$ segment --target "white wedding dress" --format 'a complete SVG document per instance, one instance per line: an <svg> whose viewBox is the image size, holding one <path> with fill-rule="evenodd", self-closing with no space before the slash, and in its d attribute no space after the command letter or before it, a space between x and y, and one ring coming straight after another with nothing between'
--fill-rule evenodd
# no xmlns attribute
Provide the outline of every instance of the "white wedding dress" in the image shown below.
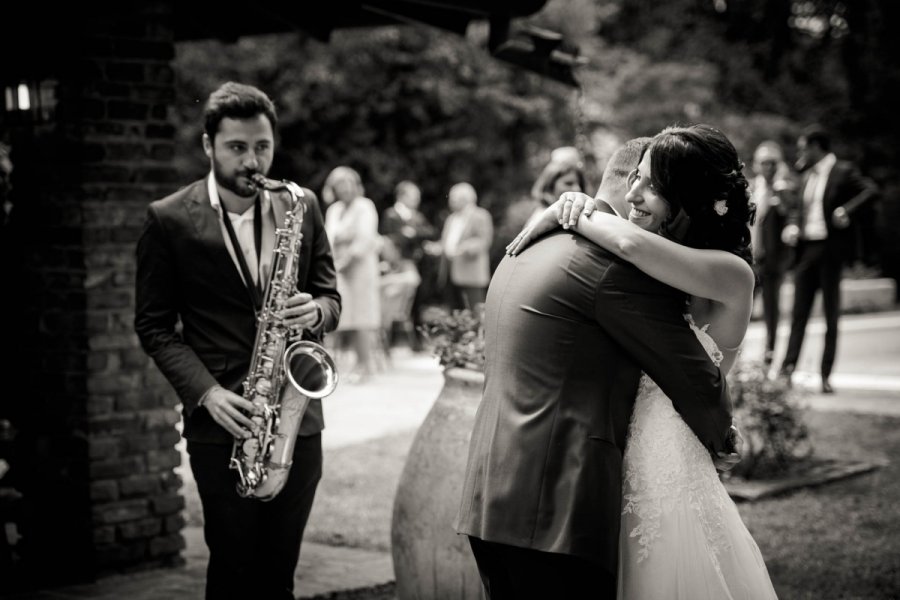
<svg viewBox="0 0 900 600"><path fill-rule="evenodd" d="M618 600L732 600L777 598L759 549L743 522L736 507L719 479L710 455L656 384L644 374L641 381L630 425L623 466L623 510L619 543ZM722 353L704 327L698 328L689 314L687 320L715 364L720 365Z"/></svg>

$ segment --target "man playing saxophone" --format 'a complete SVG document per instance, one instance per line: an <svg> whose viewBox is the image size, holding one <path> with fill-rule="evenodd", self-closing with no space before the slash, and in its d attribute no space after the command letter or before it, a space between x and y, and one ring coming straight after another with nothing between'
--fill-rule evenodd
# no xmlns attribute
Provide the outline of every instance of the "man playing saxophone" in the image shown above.
<svg viewBox="0 0 900 600"><path fill-rule="evenodd" d="M213 91L205 104L203 146L210 163L210 174L167 197L151 203L137 249L135 329L143 347L179 395L183 405L184 435L203 510L205 540L209 550L205 598L293 598L293 584L302 538L322 469L321 431L324 427L321 399L310 400L299 426L291 467L283 488L273 499L263 502L237 493L238 473L230 466L235 439L248 439L258 432L260 407L244 398L243 389L256 343L258 320L272 268L276 234L291 207L291 194L263 189L252 177L268 173L273 159L276 113L272 101L256 87L230 82ZM291 340L304 339L318 342L337 326L341 305L330 245L324 230L322 214L313 191L302 189L305 206L295 291L284 303L279 330L288 330Z"/></svg>

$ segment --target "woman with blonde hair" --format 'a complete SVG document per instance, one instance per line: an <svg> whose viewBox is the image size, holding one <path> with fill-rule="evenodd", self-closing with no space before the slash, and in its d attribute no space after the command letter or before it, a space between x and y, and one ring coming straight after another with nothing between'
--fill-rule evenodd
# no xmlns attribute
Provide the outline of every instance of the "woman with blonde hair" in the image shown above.
<svg viewBox="0 0 900 600"><path fill-rule="evenodd" d="M552 158L544 168L532 186L531 193L532 198L537 201L535 208L526 225L531 224L543 215L545 209L556 202L563 192L586 192L586 177L578 155L556 153L557 158Z"/></svg>
<svg viewBox="0 0 900 600"><path fill-rule="evenodd" d="M355 350L356 362L347 380L352 382L366 380L374 371L374 353L376 336L381 326L380 292L378 215L374 202L366 197L360 174L349 166L338 166L330 172L323 185L322 197L326 206L325 227L332 246L337 277L337 288L342 298L342 311L337 330L340 346L348 344Z"/></svg>

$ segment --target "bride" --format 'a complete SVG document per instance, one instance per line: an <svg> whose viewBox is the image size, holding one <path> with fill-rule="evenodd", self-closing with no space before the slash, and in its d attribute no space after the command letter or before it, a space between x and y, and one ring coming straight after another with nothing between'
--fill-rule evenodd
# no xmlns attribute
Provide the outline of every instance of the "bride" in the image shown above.
<svg viewBox="0 0 900 600"><path fill-rule="evenodd" d="M725 374L733 365L750 319L754 279L750 265L749 228L753 214L741 163L731 142L721 132L705 124L688 127L669 127L655 136L628 180L627 202L632 206L627 220L600 211L592 212L593 199L581 193L567 192L534 224L524 230L506 249L514 255L533 239L561 223L661 281L686 293L685 317L712 360ZM624 600L678 599L683 600L727 600L776 598L763 558L717 474L716 463L658 387L645 374L639 388L631 420L623 463L623 505L619 543L618 598Z"/></svg>

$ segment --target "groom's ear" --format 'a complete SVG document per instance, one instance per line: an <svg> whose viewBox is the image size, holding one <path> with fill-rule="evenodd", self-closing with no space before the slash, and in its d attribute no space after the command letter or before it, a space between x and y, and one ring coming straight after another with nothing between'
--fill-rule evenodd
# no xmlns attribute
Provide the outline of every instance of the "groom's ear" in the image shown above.
<svg viewBox="0 0 900 600"><path fill-rule="evenodd" d="M612 214L618 216L615 209L609 201L599 195L594 197L595 210L606 213Z"/></svg>
<svg viewBox="0 0 900 600"><path fill-rule="evenodd" d="M683 243L686 237L691 222L690 218L682 208L679 208L677 213L663 224L661 231L662 235L667 238L678 243Z"/></svg>

